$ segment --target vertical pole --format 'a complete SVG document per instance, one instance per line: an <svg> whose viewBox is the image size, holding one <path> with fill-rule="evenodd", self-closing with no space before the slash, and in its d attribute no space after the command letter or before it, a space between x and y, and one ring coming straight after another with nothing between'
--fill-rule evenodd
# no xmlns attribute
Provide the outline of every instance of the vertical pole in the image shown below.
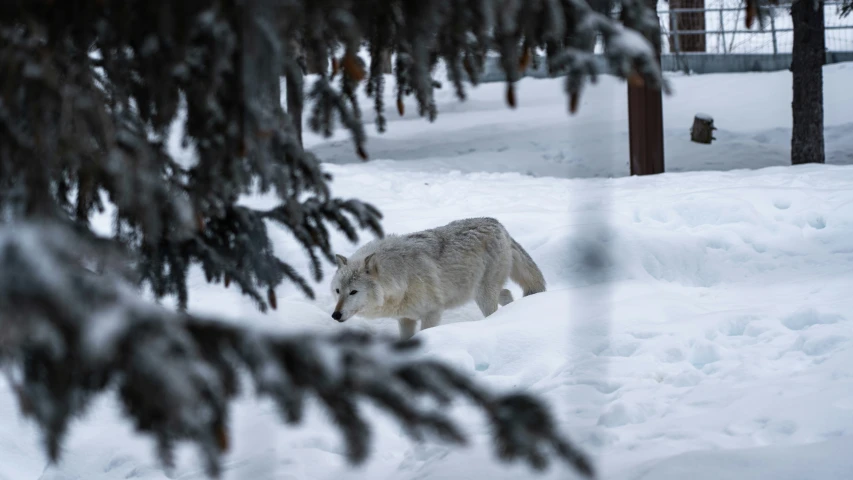
<svg viewBox="0 0 853 480"><path fill-rule="evenodd" d="M679 22L683 17L676 11L674 18L673 15L673 10L671 6L669 15L670 19L670 32L673 37L673 41L675 52L673 53L680 54L682 51L679 30Z"/></svg>
<svg viewBox="0 0 853 480"><path fill-rule="evenodd" d="M662 93L660 89L654 89L645 85L634 85L629 82L628 87L628 106L630 161L630 175L646 175L664 172L664 151L662 101ZM659 29L657 38L649 39L652 45L656 46L659 66L660 64L660 48L661 42ZM656 0L645 0L647 6L656 11Z"/></svg>
<svg viewBox="0 0 853 480"><path fill-rule="evenodd" d="M719 11L719 16L720 26L719 28L721 36L721 40L723 49L723 53L727 53L727 49L725 35L725 29L724 16L723 5L721 4Z"/></svg>
<svg viewBox="0 0 853 480"><path fill-rule="evenodd" d="M689 70L681 56L682 49L681 42L681 36L679 27L679 23L686 18L675 8L675 15L673 15L673 7L680 7L683 2L678 2L676 3L670 2L669 5L670 35L672 39L671 46L674 47L674 51L672 52L675 56L678 66L685 74L689 74Z"/></svg>
<svg viewBox="0 0 853 480"><path fill-rule="evenodd" d="M791 64L793 97L792 102L792 120L791 161L793 165L809 163L825 163L823 67L826 62L825 13L825 0L819 0L815 3L800 1L792 3L791 13L794 27Z"/></svg>
<svg viewBox="0 0 853 480"><path fill-rule="evenodd" d="M390 49L383 49L381 53L382 61L382 70L383 74L393 74L393 67L391 53Z"/></svg>
<svg viewBox="0 0 853 480"><path fill-rule="evenodd" d="M775 24L775 11L774 14L770 14L771 32L772 38L773 54L776 55L778 54L777 39L777 34Z"/></svg>
<svg viewBox="0 0 853 480"><path fill-rule="evenodd" d="M286 112L289 115L298 136L300 146L303 145L302 131L303 109L303 74L301 69L297 69L298 71L295 78L287 77L286 82ZM304 55L304 51L297 40L291 39L288 44L294 57L299 57Z"/></svg>

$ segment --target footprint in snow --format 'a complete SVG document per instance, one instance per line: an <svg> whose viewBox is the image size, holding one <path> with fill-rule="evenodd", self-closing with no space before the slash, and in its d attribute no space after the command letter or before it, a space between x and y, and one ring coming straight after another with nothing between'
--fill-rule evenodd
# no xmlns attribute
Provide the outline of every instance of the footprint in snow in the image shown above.
<svg viewBox="0 0 853 480"><path fill-rule="evenodd" d="M805 340L799 348L806 354L814 357L828 354L838 349L838 347L848 342L845 337L838 335L829 335Z"/></svg>
<svg viewBox="0 0 853 480"><path fill-rule="evenodd" d="M791 201L788 199L776 199L773 203L774 207L781 210L785 210L791 207Z"/></svg>
<svg viewBox="0 0 853 480"><path fill-rule="evenodd" d="M742 336L746 334L748 328L753 321L757 320L757 317L751 316L742 316L728 320L719 327L719 332L726 336Z"/></svg>
<svg viewBox="0 0 853 480"><path fill-rule="evenodd" d="M641 343L636 341L627 341L617 340L609 344L605 344L599 347L598 351L596 351L596 355L604 357L629 357L634 355L639 349Z"/></svg>
<svg viewBox="0 0 853 480"><path fill-rule="evenodd" d="M846 319L842 315L821 313L817 310L813 308L808 308L794 313L781 319L781 323L790 330L804 330L817 325L825 325L838 323Z"/></svg>
<svg viewBox="0 0 853 480"><path fill-rule="evenodd" d="M813 228L819 230L824 229L827 225L825 218L821 215L814 215L809 219L807 223Z"/></svg>
<svg viewBox="0 0 853 480"><path fill-rule="evenodd" d="M712 343L703 341L697 341L692 349L689 361L696 368L701 370L705 366L718 361L721 359L720 351L718 346Z"/></svg>

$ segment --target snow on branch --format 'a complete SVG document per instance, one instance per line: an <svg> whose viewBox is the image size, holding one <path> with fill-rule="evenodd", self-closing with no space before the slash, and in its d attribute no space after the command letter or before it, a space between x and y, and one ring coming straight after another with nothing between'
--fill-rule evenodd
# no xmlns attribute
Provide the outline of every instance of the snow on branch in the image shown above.
<svg viewBox="0 0 853 480"><path fill-rule="evenodd" d="M415 341L401 342L354 332L325 335L284 335L258 331L219 320L178 313L149 304L116 275L95 273L82 266L98 257L103 262L115 262L66 228L47 224L7 224L0 231L0 364L16 391L21 411L40 426L49 458L57 461L70 421L85 410L94 397L114 388L128 422L155 439L159 458L167 467L173 463L172 452L177 442L190 442L201 450L209 475L219 475L221 455L228 449L229 405L240 391L240 377L248 373L257 395L272 399L286 424L300 423L306 400L318 399L342 433L349 462L357 464L368 458L370 430L359 404L369 400L401 424L411 438L430 436L447 443L464 444L467 439L442 406L464 397L482 410L493 429L496 455L504 461L521 460L540 470L548 465L550 458L559 457L587 476L592 476L592 465L580 451L556 431L546 405L525 394L496 395L439 362L417 358ZM429 409L412 398L431 398L440 406Z"/></svg>
<svg viewBox="0 0 853 480"><path fill-rule="evenodd" d="M606 12L597 12L584 0L425 0L417 2L375 1L364 7L368 11L355 13L356 26L364 32L364 42L371 54L368 85L371 91L380 89L382 70L378 63L385 61L380 52L391 52L397 55L396 81L400 98L404 93L415 95L421 114L434 121L437 114L433 97L434 84L431 78L435 65L442 60L459 98L465 99L464 80L477 84L488 53L496 52L508 83L507 103L515 108L516 100L513 85L530 63L536 49L545 50L550 74L566 74L566 90L570 98L570 110L574 113L584 83L599 73L592 57L597 38L603 37L606 55L616 75L669 91L656 59L660 41L660 29L657 17L641 0L622 0L616 3L622 13L617 21ZM326 58L339 42L332 36L327 43L315 42L307 46L309 55ZM381 116L381 97L376 95L377 127L384 131L386 121ZM305 25L309 29L330 29L318 23ZM347 50L340 62L354 55L354 50Z"/></svg>

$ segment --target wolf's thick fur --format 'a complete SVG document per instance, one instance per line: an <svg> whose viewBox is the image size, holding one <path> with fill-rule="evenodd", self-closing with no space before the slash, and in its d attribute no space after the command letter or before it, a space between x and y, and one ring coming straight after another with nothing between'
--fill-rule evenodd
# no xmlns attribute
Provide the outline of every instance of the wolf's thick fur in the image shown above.
<svg viewBox="0 0 853 480"><path fill-rule="evenodd" d="M474 299L485 317L513 300L511 292L503 288L508 278L520 285L525 296L545 291L546 285L542 273L528 253L515 241L497 220L490 218L471 218L455 221L441 227L403 235L391 235L370 242L359 248L349 259L337 254L338 269L331 282L331 290L338 300L332 317L342 322L357 314L369 318L389 317L399 319L401 339L410 338L415 332L416 322L420 319L422 330L439 324L444 310L460 306Z"/></svg>

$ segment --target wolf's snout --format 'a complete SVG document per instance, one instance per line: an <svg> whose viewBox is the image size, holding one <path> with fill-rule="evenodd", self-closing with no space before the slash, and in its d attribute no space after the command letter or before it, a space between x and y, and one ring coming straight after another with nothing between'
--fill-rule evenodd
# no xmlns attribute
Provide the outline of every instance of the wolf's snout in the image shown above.
<svg viewBox="0 0 853 480"><path fill-rule="evenodd" d="M340 321L342 317L342 313L340 311L336 311L331 314L332 318L338 321Z"/></svg>

